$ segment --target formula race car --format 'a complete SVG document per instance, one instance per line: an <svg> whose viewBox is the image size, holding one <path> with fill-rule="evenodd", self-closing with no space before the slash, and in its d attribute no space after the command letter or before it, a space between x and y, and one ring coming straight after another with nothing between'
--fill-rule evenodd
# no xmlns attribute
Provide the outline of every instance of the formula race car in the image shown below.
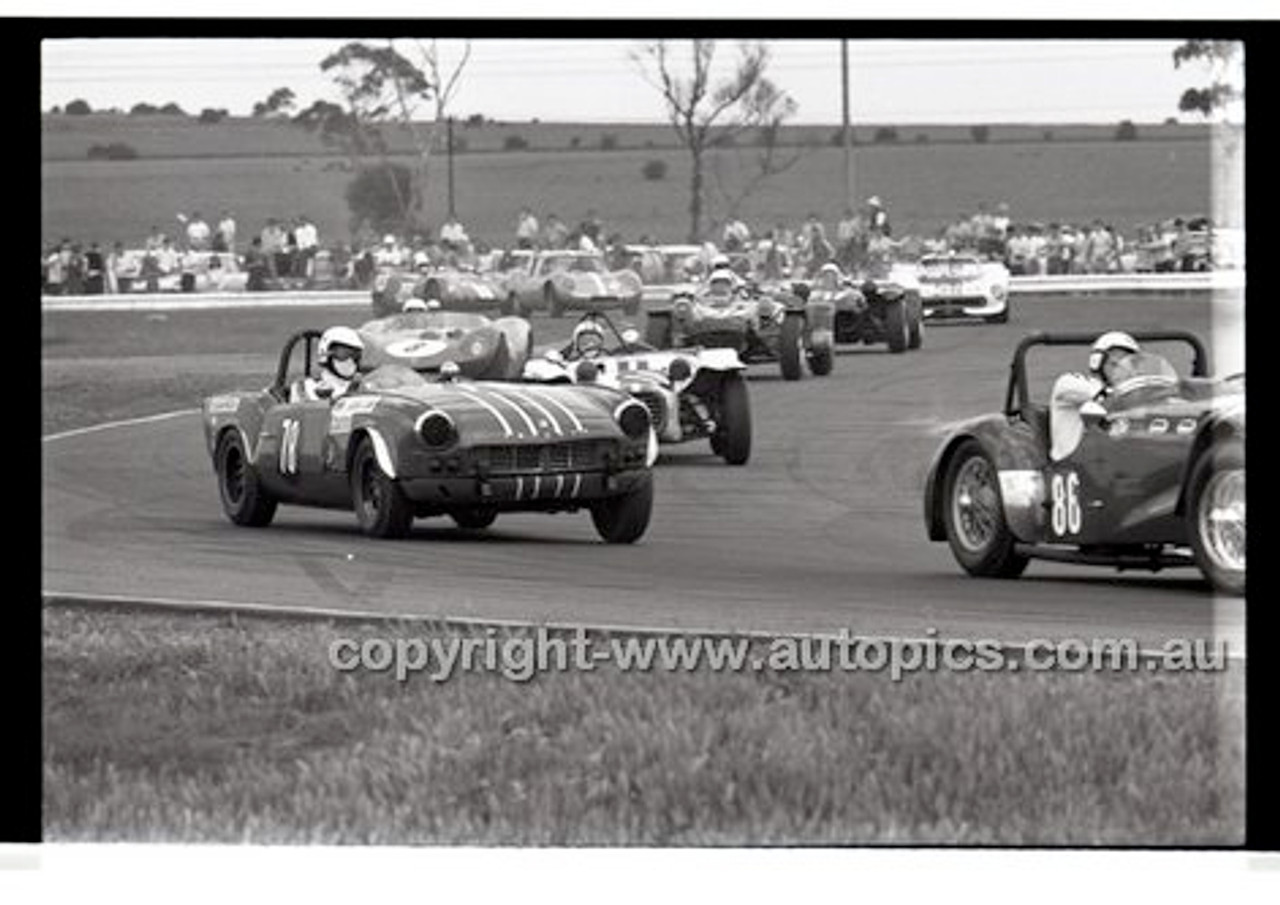
<svg viewBox="0 0 1280 905"><path fill-rule="evenodd" d="M890 353L899 353L920 348L923 340L922 317L919 294L890 279L864 279L860 282L841 273L836 263L829 263L822 266L813 281L795 283L795 292L809 300L830 302L834 307L833 329L835 342L839 344L887 344Z"/></svg>
<svg viewBox="0 0 1280 905"><path fill-rule="evenodd" d="M816 376L829 376L834 364L833 303L828 299L804 299L781 288L744 284L727 297L717 297L705 291L697 295L683 293L676 298L670 308L649 310L645 341L657 349L726 348L734 350L744 363L778 362L784 379L797 380L803 376L805 361Z"/></svg>
<svg viewBox="0 0 1280 905"><path fill-rule="evenodd" d="M1183 331L1132 331L1145 350L1150 343L1173 342L1191 347L1190 374L1151 382L1137 390L1111 395L1105 406L1087 402L1076 417L1083 422L1077 446L1051 459L1051 411L1045 403L1032 401L1028 387L1027 352L1047 346L1088 346L1096 336L1082 333L1032 334L1015 349L1004 412L972 419L956 429L938 451L929 469L924 496L924 513L929 540L948 541L958 563L976 576L1016 577L1031 558L1155 571L1167 567L1196 565L1218 590L1242 595L1245 588L1245 402L1243 373L1220 379L1208 378L1206 353L1198 337Z"/></svg>
<svg viewBox="0 0 1280 905"><path fill-rule="evenodd" d="M588 508L599 535L609 543L632 543L643 535L650 521L653 493L651 466L658 452L646 407L626 394L603 386L545 386L499 382L475 382L452 375L449 367L433 378L393 363L362 374L353 390L335 400L295 401L290 387L313 371L318 330L305 330L287 339L273 384L263 391L223 393L203 401L203 425L226 516L240 526L266 526L280 503L354 510L361 530L385 539L407 535L414 517L449 516L462 528L483 529L503 511L570 512Z"/></svg>
<svg viewBox="0 0 1280 905"><path fill-rule="evenodd" d="M567 309L598 310L602 308L621 307L625 314L633 315L639 312L642 294L642 284L639 276L632 270L608 271L600 253L568 250L550 250L534 253L524 269L511 272L503 282L503 291L507 300L507 311L518 314L544 309L553 317L559 317Z"/></svg>
<svg viewBox="0 0 1280 905"><path fill-rule="evenodd" d="M673 444L708 438L713 452L732 465L744 465L750 457L752 438L751 414L743 364L733 349L682 348L678 351L660 351L645 343L633 329L619 330L605 314L587 313L569 344L533 358L525 365L524 379L547 382L599 383L624 390L646 405L660 443ZM583 323L595 329L582 330Z"/></svg>
<svg viewBox="0 0 1280 905"><path fill-rule="evenodd" d="M519 380L531 347L531 327L523 318L505 317L491 320L481 315L437 310L403 312L367 322L358 331L365 346L363 365L372 369L384 364L400 364L418 371L437 372L445 362L453 362L462 376L474 379Z"/></svg>
<svg viewBox="0 0 1280 905"><path fill-rule="evenodd" d="M996 323L1006 323L1009 317L1009 295L1010 275L1008 269L1000 262L986 261L973 254L950 253L941 255L926 255L919 260L916 279L925 318L977 318Z"/></svg>

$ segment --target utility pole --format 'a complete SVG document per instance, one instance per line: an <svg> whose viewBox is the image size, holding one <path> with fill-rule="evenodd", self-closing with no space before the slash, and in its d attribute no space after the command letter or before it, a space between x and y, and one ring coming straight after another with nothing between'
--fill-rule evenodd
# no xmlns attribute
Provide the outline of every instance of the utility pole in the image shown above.
<svg viewBox="0 0 1280 905"><path fill-rule="evenodd" d="M848 39L841 39L841 46L842 118L842 141L844 157L844 167L846 206L850 208L854 208L854 177L852 147L852 135L850 123L850 108L848 62Z"/></svg>
<svg viewBox="0 0 1280 905"><path fill-rule="evenodd" d="M454 158L453 117L449 116L447 120L447 203L450 220L455 219Z"/></svg>

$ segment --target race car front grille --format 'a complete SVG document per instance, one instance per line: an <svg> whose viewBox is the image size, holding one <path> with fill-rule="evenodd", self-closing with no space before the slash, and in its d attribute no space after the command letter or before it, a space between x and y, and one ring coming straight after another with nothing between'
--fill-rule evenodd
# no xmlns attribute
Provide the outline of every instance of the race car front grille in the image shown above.
<svg viewBox="0 0 1280 905"><path fill-rule="evenodd" d="M661 432L665 426L666 418L666 407L663 397L658 393L654 392L642 391L633 394L637 400L643 403L649 411L651 421L656 431Z"/></svg>
<svg viewBox="0 0 1280 905"><path fill-rule="evenodd" d="M602 448L598 441L568 441L543 444L500 445L479 447L475 450L477 462L494 474L519 474L588 470L599 466Z"/></svg>

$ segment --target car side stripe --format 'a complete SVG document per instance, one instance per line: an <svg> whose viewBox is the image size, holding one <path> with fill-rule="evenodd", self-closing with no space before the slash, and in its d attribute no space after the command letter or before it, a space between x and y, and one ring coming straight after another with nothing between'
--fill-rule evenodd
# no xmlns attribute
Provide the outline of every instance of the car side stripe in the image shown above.
<svg viewBox="0 0 1280 905"><path fill-rule="evenodd" d="M537 499L540 495L541 475L535 475L534 480L534 487L531 495L531 499Z"/></svg>
<svg viewBox="0 0 1280 905"><path fill-rule="evenodd" d="M558 499L561 495L564 487L564 475L559 473L556 477L557 482L554 496Z"/></svg>
<svg viewBox="0 0 1280 905"><path fill-rule="evenodd" d="M567 406L553 396L531 388L526 392L552 404L565 413L573 424L576 432L581 433L585 433L586 429L582 422L574 412Z"/></svg>
<svg viewBox="0 0 1280 905"><path fill-rule="evenodd" d="M463 393L466 397L477 403L490 412L498 422L502 428L506 437L514 436L515 433L510 424L497 408L482 398L477 394L470 393L463 387L458 387L458 390Z"/></svg>
<svg viewBox="0 0 1280 905"><path fill-rule="evenodd" d="M536 425L523 406L514 401L505 394L487 386L484 391L489 395L491 399L496 399L515 411L523 420L527 427L530 434L536 437L538 433Z"/></svg>
<svg viewBox="0 0 1280 905"><path fill-rule="evenodd" d="M557 436L563 436L564 432L555 416L545 407L529 395L522 392L511 390L507 390L508 393L525 403L535 408L547 418Z"/></svg>
<svg viewBox="0 0 1280 905"><path fill-rule="evenodd" d="M523 478L517 474L516 479L516 493L515 498L517 502L523 499Z"/></svg>

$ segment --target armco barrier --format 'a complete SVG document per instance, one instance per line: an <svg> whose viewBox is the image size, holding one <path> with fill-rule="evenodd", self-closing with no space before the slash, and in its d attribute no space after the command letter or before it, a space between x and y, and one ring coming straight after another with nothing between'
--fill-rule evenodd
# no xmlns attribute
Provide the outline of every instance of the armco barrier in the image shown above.
<svg viewBox="0 0 1280 905"><path fill-rule="evenodd" d="M272 308L367 307L371 301L368 290L341 290L335 291L261 293L127 294L107 296L42 296L42 311L159 311ZM1242 288L1245 284L1244 270L1199 273L1066 275L1016 276L1010 279L1010 295L1039 295L1150 292L1191 292Z"/></svg>

